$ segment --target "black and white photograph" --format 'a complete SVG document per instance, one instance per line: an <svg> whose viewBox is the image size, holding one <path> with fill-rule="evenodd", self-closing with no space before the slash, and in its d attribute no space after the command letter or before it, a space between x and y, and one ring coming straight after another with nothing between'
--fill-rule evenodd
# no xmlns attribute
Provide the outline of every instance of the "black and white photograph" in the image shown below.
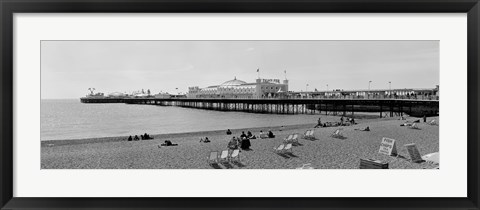
<svg viewBox="0 0 480 210"><path fill-rule="evenodd" d="M436 40L357 40L149 40L126 40L122 41L102 40L42 40L40 44L41 101L40 105L41 169L302 169L439 169L440 42Z"/></svg>

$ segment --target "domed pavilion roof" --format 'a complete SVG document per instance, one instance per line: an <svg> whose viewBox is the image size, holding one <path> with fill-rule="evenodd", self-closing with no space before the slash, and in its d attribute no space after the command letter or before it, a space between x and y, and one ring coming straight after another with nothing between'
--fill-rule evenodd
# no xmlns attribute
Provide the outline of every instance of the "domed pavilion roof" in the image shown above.
<svg viewBox="0 0 480 210"><path fill-rule="evenodd" d="M237 80L236 77L232 80L227 81L223 83L218 87L220 87L227 88L235 86L238 86L246 83L246 82L241 80Z"/></svg>

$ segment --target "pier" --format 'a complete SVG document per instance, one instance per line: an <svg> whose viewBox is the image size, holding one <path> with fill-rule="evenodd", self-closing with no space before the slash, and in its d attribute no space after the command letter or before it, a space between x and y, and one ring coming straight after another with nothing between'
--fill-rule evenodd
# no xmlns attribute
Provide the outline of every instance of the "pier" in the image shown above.
<svg viewBox="0 0 480 210"><path fill-rule="evenodd" d="M215 98L206 99L190 98L81 98L81 103L116 103L137 104L167 106L175 106L189 108L203 109L221 111L230 111L271 114L316 114L339 115L352 115L356 112L378 112L380 117L390 116L391 117L403 115L405 113L411 116L421 117L424 116L439 116L439 100L399 99L237 99L231 98L227 99Z"/></svg>

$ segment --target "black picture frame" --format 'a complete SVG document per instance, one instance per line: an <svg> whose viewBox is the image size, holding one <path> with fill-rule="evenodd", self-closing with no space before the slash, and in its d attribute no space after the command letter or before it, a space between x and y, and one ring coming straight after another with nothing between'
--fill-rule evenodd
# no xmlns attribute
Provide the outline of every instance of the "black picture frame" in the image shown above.
<svg viewBox="0 0 480 210"><path fill-rule="evenodd" d="M477 0L351 0L257 0L253 1L229 0L102 0L95 1L88 0L0 0L1 18L1 54L0 58L1 68L1 126L0 153L1 157L0 174L0 209L168 209L307 209L374 209L479 209L478 154L480 150L478 142L479 97L479 22L480 6ZM468 41L468 161L468 186L467 190L468 196L464 198L37 198L13 197L13 111L15 107L13 100L13 13L119 13L205 13L367 13L467 13Z"/></svg>

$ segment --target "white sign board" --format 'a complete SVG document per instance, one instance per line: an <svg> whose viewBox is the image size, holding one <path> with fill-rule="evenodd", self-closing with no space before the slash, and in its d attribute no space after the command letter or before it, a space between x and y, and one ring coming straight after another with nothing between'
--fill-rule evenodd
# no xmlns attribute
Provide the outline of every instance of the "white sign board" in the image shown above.
<svg viewBox="0 0 480 210"><path fill-rule="evenodd" d="M382 141L380 146L379 153L392 156L397 156L397 152L395 140L393 139L387 138L383 137L385 138L382 138Z"/></svg>
<svg viewBox="0 0 480 210"><path fill-rule="evenodd" d="M408 144L404 145L406 147L409 154L411 158L412 162L422 162L423 160L415 144L413 142L412 144Z"/></svg>

